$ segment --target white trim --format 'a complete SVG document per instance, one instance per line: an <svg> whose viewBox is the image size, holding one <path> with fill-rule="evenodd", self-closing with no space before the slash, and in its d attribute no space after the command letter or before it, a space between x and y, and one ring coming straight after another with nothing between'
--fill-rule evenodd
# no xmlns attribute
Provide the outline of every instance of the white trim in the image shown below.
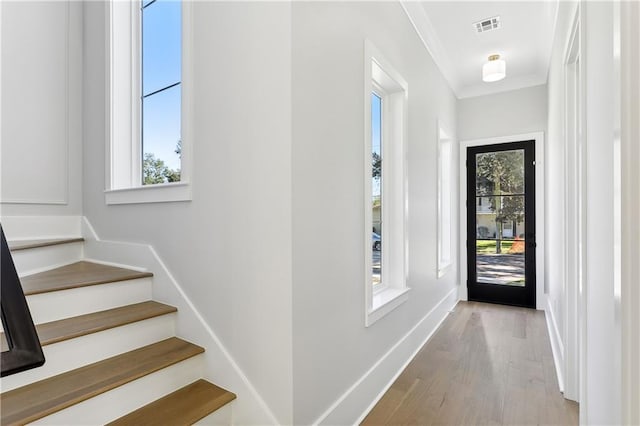
<svg viewBox="0 0 640 426"><path fill-rule="evenodd" d="M277 418L228 350L205 320L152 246L144 244L100 240L88 219L83 216L82 225L82 234L85 239L85 257L93 259L99 259L101 263L112 265L123 265L136 264L137 268L153 272L153 299L164 302L176 307L178 311L176 326L176 334L188 340L194 341L206 348L205 357L205 377L216 382L220 386L233 390L239 397L234 406L234 420L239 424L282 424Z"/></svg>
<svg viewBox="0 0 640 426"><path fill-rule="evenodd" d="M580 371L581 359L580 348L581 332L580 310L584 303L580 300L583 296L580 290L585 284L580 282L584 275L580 269L584 259L584 228L586 212L584 206L584 169L581 164L584 151L584 134L582 114L585 95L583 89L583 68L580 28L579 6L572 17L569 36L565 46L563 58L564 102L563 134L565 149L564 180L565 184L564 215L564 280L566 288L563 308L564 316L564 345L566 349L559 365L556 358L556 370L562 373L563 390L567 399L580 401ZM569 103L574 99L573 106ZM572 125L571 119L576 120Z"/></svg>
<svg viewBox="0 0 640 426"><path fill-rule="evenodd" d="M421 3L416 1L400 0L400 4L404 10L408 18L427 51L439 69L442 76L446 79L455 95L459 98L458 93L461 91L460 82L456 79L457 75L447 54L446 51L436 33L435 29Z"/></svg>
<svg viewBox="0 0 640 426"><path fill-rule="evenodd" d="M457 288L454 287L421 319L402 337L351 386L314 421L313 425L324 424L328 425L345 424L360 424L362 421L420 350L429 340L458 303Z"/></svg>
<svg viewBox="0 0 640 426"><path fill-rule="evenodd" d="M67 199L59 200L54 200L44 199L44 200L32 198L12 198L8 199L2 199L0 202L2 204L26 204L49 205L67 205L68 203ZM68 173L68 167L67 170ZM67 185L68 188L68 182Z"/></svg>
<svg viewBox="0 0 640 426"><path fill-rule="evenodd" d="M579 372L579 417L581 424L587 424L587 407L588 403L587 392L587 322L586 318L587 314L587 257L587 222L588 214L586 210L588 198L587 187L587 131L586 127L587 113L586 86L587 82L586 59L586 48L587 30L584 18L585 2L578 2L576 13L581 22L579 26L579 35L581 43L580 51L581 57L581 81L579 90L582 97L580 117L582 125L583 151L579 163L582 178L580 194L582 201L583 228L581 237L584 244L580 268L582 276L582 285L579 289L578 300L579 329L575 331L579 334L579 347L578 351L580 359Z"/></svg>
<svg viewBox="0 0 640 426"><path fill-rule="evenodd" d="M57 170L62 171L57 174L63 181L63 195L61 199L12 198L0 198L0 204L25 204L48 205L69 205L69 176L70 154L71 146L69 142L70 138L71 116L70 107L71 103L70 96L70 75L71 63L70 45L71 41L70 32L70 17L71 11L70 0L64 1L66 10L65 17L65 22L60 24L65 30L64 60L65 73L64 86L65 84L64 107L65 123L63 149L65 153L64 157L63 164L59 165Z"/></svg>
<svg viewBox="0 0 640 426"><path fill-rule="evenodd" d="M453 171L454 157L454 147L455 141L451 136L450 127L443 123L442 119L438 119L436 129L437 133L436 137L437 143L437 162L436 166L437 174L437 186L436 190L437 196L436 211L437 222L436 233L437 237L436 254L436 266L437 278L443 277L451 268L453 260L453 229L454 217L453 204L454 175ZM441 247L443 244L443 202L442 198L445 193L449 195L449 233L448 237L449 241L449 252L447 257L443 256ZM442 157L444 144L449 147L449 154L448 163L445 171ZM448 172L449 178L449 187L444 190L442 180L444 172Z"/></svg>
<svg viewBox="0 0 640 426"><path fill-rule="evenodd" d="M58 238L79 237L81 234L81 216L1 216L2 226L8 240L24 240L48 238Z"/></svg>
<svg viewBox="0 0 640 426"><path fill-rule="evenodd" d="M407 162L406 153L408 137L408 84L370 40L364 40L364 88L363 92L364 112L364 139L363 143L364 177L364 197L363 201L364 231L364 298L365 302L364 319L365 326L369 327L379 319L408 300L407 292L408 250L407 225L408 221ZM375 92L382 98L382 142L381 146L383 163L386 170L381 182L382 204L381 212L382 230L382 249L381 258L382 268L380 288L374 289L371 281L372 261L372 243L371 239L372 223L372 191L371 178L372 174L371 123L371 92Z"/></svg>
<svg viewBox="0 0 640 426"><path fill-rule="evenodd" d="M148 203L170 202L179 201L190 201L192 198L191 186L185 182L175 182L162 184L148 185L132 188L109 190L105 191L105 200L106 204L125 204Z"/></svg>
<svg viewBox="0 0 640 426"><path fill-rule="evenodd" d="M450 87L457 99L461 99L509 91L546 84L552 52L550 48L546 53L543 65L538 68L536 72L511 78L503 84L498 87L480 84L463 86L460 77L452 63L448 54L437 34L435 28L420 1L409 0L399 0L400 3L419 38ZM547 43L553 43L559 8L556 3L553 19L546 32L548 38Z"/></svg>
<svg viewBox="0 0 640 426"><path fill-rule="evenodd" d="M193 173L192 173L194 142L193 122L194 110L193 105L195 97L194 84L194 27L193 22L194 16L193 5L194 1L183 1L182 14L182 52L181 85L181 136L182 140L181 163L181 183L185 183L193 185Z"/></svg>
<svg viewBox="0 0 640 426"><path fill-rule="evenodd" d="M565 392L565 387L564 381L565 373L564 367L566 359L564 347L552 307L549 300L547 298L545 312L546 322L551 344L552 352L556 369L557 378L560 392Z"/></svg>
<svg viewBox="0 0 640 426"><path fill-rule="evenodd" d="M535 140L535 148L536 216L536 309L544 311L545 305L544 265L545 243L544 233L545 227L545 209L544 197L545 191L544 168L544 132L535 132L531 133L520 134L465 141L460 141L460 214L460 282L460 300L467 300L467 257L466 248L467 228L466 203L467 199L466 176L467 169L466 164L466 147L488 145L529 140Z"/></svg>
<svg viewBox="0 0 640 426"><path fill-rule="evenodd" d="M64 145L65 149L64 162L62 166L64 169L63 173L64 179L64 189L63 204L68 204L69 200L69 179L70 157L70 152L71 146L69 142L70 138L71 118L70 106L71 108L70 91L70 78L71 62L70 45L71 41L70 32L70 16L71 12L70 1L65 2L66 7L65 22L65 35L66 39L65 46L65 100L64 102L65 108L64 112L65 116L65 140Z"/></svg>
<svg viewBox="0 0 640 426"><path fill-rule="evenodd" d="M622 168L622 225L625 230L622 237L622 354L622 424L640 424L640 366L638 362L640 358L640 287L637 282L640 271L640 246L638 242L640 235L640 226L638 222L640 215L640 172L638 168L640 161L640 148L638 144L640 137L640 84L637 77L640 72L640 4L636 2L621 2L621 90L622 98L621 102L622 124L621 134Z"/></svg>
<svg viewBox="0 0 640 426"><path fill-rule="evenodd" d="M404 288L386 287L380 291L374 292L372 299L372 308L367 311L366 326L370 326L378 320L408 300L408 293L411 289L406 287Z"/></svg>
<svg viewBox="0 0 640 426"><path fill-rule="evenodd" d="M612 92L613 98L613 169L614 173L613 182L613 272L614 332L616 337L612 355L617 362L613 362L612 374L615 379L612 395L614 401L619 401L620 405L612 418L620 422L623 417L623 386L625 373L622 369L623 365L623 328L622 324L623 306L622 297L623 258L628 258L623 253L623 223L624 219L622 211L624 203L622 185L622 152L622 103L623 95L621 52L622 29L621 20L621 1L613 1L613 88ZM638 74L634 74L634 78L638 79ZM638 220L638 216L630 220ZM637 237L633 240L637 245ZM631 167L638 167L634 163ZM632 182L634 186L639 182ZM633 143L638 143L636 138ZM636 364L640 359L635 359ZM637 277L633 280L637 283ZM639 404L637 400L633 404Z"/></svg>
<svg viewBox="0 0 640 426"><path fill-rule="evenodd" d="M139 146L139 138L134 129L136 124L139 120L134 109L134 99L135 82L138 78L136 72L136 52L134 40L136 17L136 2L121 2L109 0L105 3L106 55L107 75L105 80L106 86L105 100L107 104L105 109L106 113L105 129L107 154L105 158L106 163L105 168L106 176L105 189L127 188L135 186L136 176L134 163L136 156L134 146Z"/></svg>
<svg viewBox="0 0 640 426"><path fill-rule="evenodd" d="M180 171L181 178L180 182L167 184L145 185L140 181L142 161L140 147L140 113L139 88L140 60L137 49L133 47L139 45L139 18L140 11L137 2L122 2L115 0L105 2L106 14L105 27L107 31L105 51L108 68L108 75L106 79L105 97L108 104L106 110L105 175L105 204L157 203L162 202L189 201L192 195L191 189L193 149L193 54L193 1L182 1L182 36L181 105L181 135L182 147Z"/></svg>

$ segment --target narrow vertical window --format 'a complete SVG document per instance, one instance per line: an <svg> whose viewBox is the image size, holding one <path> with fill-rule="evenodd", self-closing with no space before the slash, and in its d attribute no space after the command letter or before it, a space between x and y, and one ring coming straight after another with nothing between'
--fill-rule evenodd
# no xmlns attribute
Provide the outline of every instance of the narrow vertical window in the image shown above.
<svg viewBox="0 0 640 426"><path fill-rule="evenodd" d="M382 159L382 99L375 92L371 94L371 130L372 174L371 178L372 192L372 222L373 226L372 233L372 284L375 286L380 284L382 279L382 228L383 224L382 219L382 178L383 174Z"/></svg>
<svg viewBox="0 0 640 426"><path fill-rule="evenodd" d="M452 228L451 224L452 212L451 204L452 200L451 195L452 187L451 182L452 142L449 136L443 129L439 128L438 155L438 233L438 257L437 261L438 269L438 277L444 276L451 263L451 236Z"/></svg>
<svg viewBox="0 0 640 426"><path fill-rule="evenodd" d="M140 131L142 162L142 184L147 185L180 181L181 165L181 106L182 48L182 5L180 1L172 0L143 0L141 4L141 79L140 108L141 122Z"/></svg>
<svg viewBox="0 0 640 426"><path fill-rule="evenodd" d="M406 221L407 217L405 151L406 139L406 121L408 104L407 83L375 47L371 43L365 42L365 54L370 60L366 62L364 102L365 111L364 150L364 233L365 307L365 325L369 326L407 300L407 254Z"/></svg>
<svg viewBox="0 0 640 426"><path fill-rule="evenodd" d="M105 77L107 81L106 116L107 169L105 175L105 203L110 204L127 204L190 201L192 197L192 112L193 32L190 23L193 18L192 1L170 0L106 0L107 36Z"/></svg>

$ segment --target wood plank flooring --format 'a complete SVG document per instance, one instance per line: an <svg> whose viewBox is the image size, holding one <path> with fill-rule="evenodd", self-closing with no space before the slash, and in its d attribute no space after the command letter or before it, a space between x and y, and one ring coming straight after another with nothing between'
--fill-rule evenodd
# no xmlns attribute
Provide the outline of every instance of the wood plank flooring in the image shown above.
<svg viewBox="0 0 640 426"><path fill-rule="evenodd" d="M42 346L44 346L117 327L175 312L178 310L174 307L152 301L138 303L102 311L36 325L36 330ZM9 350L4 333L0 333L0 348L4 351Z"/></svg>
<svg viewBox="0 0 640 426"><path fill-rule="evenodd" d="M236 398L237 395L201 379L195 382L108 424L107 426L141 426L170 425L182 425L193 424Z"/></svg>
<svg viewBox="0 0 640 426"><path fill-rule="evenodd" d="M81 287L134 279L152 277L152 273L138 271L85 261L81 261L72 264L49 270L31 275L25 276L20 279L25 295L29 295Z"/></svg>
<svg viewBox="0 0 640 426"><path fill-rule="evenodd" d="M16 251L34 248L46 247L49 246L65 244L79 242L83 242L85 238L79 237L74 237L72 238L64 238L46 239L24 240L18 240L8 241L8 246L11 251Z"/></svg>
<svg viewBox="0 0 640 426"><path fill-rule="evenodd" d="M474 302L460 302L431 339L421 350L364 420L362 425L527 425L531 424L578 425L578 404L564 399L559 391L552 353L543 311Z"/></svg>
<svg viewBox="0 0 640 426"><path fill-rule="evenodd" d="M32 422L60 410L177 363L204 352L203 348L174 337L67 372L0 394L0 404L2 408L0 420L1 425L21 425Z"/></svg>

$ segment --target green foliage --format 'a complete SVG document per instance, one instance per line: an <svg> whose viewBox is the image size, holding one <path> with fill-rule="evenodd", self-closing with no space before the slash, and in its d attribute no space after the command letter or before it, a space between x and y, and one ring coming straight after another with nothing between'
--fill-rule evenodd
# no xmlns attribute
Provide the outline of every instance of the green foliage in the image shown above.
<svg viewBox="0 0 640 426"><path fill-rule="evenodd" d="M496 214L495 218L497 231L495 236L499 242L502 238L503 224L509 221L520 223L524 220L524 196L503 196L503 194L524 194L524 153L521 149L513 151L503 151L480 154L476 158L476 189L477 195L497 195L489 197L491 210ZM496 253L502 253L502 244L496 244Z"/></svg>
<svg viewBox="0 0 640 426"><path fill-rule="evenodd" d="M476 241L476 252L479 254L488 254L495 253L498 251L496 250L497 242L494 240L483 240L479 241ZM501 251L509 252L512 247L514 242L509 240L505 241L500 241L501 247Z"/></svg>
<svg viewBox="0 0 640 426"><path fill-rule="evenodd" d="M380 179L381 175L381 157L378 153L374 152L372 154L372 177L376 179Z"/></svg>
<svg viewBox="0 0 640 426"><path fill-rule="evenodd" d="M478 155L476 164L477 186L477 195L487 195L520 194L524 193L524 182L523 151L502 151ZM496 213L496 222L503 223L509 221L522 222L524 218L524 197L520 196L489 197L491 210Z"/></svg>
<svg viewBox="0 0 640 426"><path fill-rule="evenodd" d="M164 161L155 157L152 153L145 153L143 163L143 184L146 185L180 181L180 170L174 170L165 165Z"/></svg>

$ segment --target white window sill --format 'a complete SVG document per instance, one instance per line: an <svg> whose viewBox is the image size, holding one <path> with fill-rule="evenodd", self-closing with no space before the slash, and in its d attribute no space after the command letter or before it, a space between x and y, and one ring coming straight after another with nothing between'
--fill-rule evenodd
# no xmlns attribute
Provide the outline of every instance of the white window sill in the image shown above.
<svg viewBox="0 0 640 426"><path fill-rule="evenodd" d="M192 197L190 184L187 182L172 183L149 185L131 188L109 190L105 190L105 201L107 205L120 204L160 203L166 202L187 201L191 201Z"/></svg>
<svg viewBox="0 0 640 426"><path fill-rule="evenodd" d="M411 289L407 287L403 288L388 287L373 294L372 307L367 313L366 318L366 326L368 327L408 300L408 293Z"/></svg>
<svg viewBox="0 0 640 426"><path fill-rule="evenodd" d="M451 262L449 262L444 265L440 265L437 272L437 278L442 278L451 268Z"/></svg>

